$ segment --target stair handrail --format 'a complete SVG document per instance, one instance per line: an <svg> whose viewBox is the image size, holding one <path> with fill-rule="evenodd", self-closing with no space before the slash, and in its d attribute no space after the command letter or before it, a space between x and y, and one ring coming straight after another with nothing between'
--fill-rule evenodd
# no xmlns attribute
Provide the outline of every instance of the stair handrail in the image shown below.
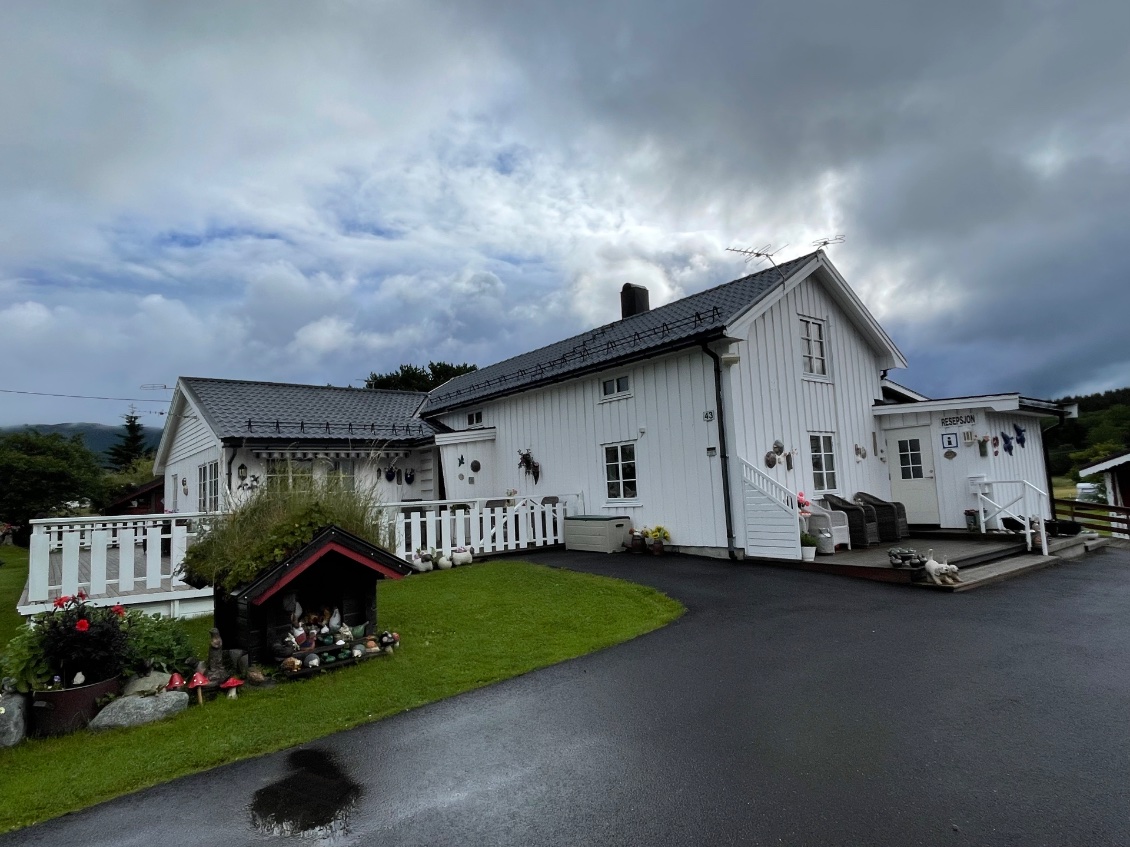
<svg viewBox="0 0 1130 847"><path fill-rule="evenodd" d="M798 495L742 458L741 462L744 481L748 482L799 520Z"/></svg>
<svg viewBox="0 0 1130 847"><path fill-rule="evenodd" d="M977 499L981 531L983 535L987 530L987 521L996 517L1003 513L1021 522L1024 527L1025 542L1028 552L1032 552L1033 544L1033 520L1037 525L1037 534L1040 544L1042 555L1048 556L1046 524L1044 515L1048 504L1048 494L1028 480L991 480L985 479L976 481L977 490L974 492ZM1002 505L997 503L985 493L984 488L992 485L1021 485L1021 493L1007 503ZM1022 514L1018 514L1010 508L1023 500ZM994 511L986 515L985 503L993 507Z"/></svg>

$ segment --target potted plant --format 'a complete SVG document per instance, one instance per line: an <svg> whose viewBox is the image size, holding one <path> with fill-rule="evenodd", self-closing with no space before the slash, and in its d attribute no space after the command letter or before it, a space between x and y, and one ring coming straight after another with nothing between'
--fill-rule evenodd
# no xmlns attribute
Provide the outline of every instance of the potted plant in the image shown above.
<svg viewBox="0 0 1130 847"><path fill-rule="evenodd" d="M87 604L85 592L72 596L62 596L55 600L53 609L37 616L12 642L6 652L5 673L15 678L18 689L32 692L34 721L33 729L37 735L57 735L83 727L94 717L98 700L120 691L120 675L130 662L131 652L124 620L126 613L122 606L92 607Z"/></svg>
<svg viewBox="0 0 1130 847"><path fill-rule="evenodd" d="M806 532L802 532L800 538L802 560L810 562L815 560L816 550L818 543L818 538Z"/></svg>
<svg viewBox="0 0 1130 847"><path fill-rule="evenodd" d="M629 533L630 540L628 546L629 551L633 553L642 553L646 551L647 547L647 540L642 531L638 531L630 528Z"/></svg>
<svg viewBox="0 0 1130 847"><path fill-rule="evenodd" d="M671 537L669 531L661 525L656 525L655 527L649 528L644 528L641 533L645 540L645 544L649 546L653 555L661 555L664 551L664 542L669 541Z"/></svg>

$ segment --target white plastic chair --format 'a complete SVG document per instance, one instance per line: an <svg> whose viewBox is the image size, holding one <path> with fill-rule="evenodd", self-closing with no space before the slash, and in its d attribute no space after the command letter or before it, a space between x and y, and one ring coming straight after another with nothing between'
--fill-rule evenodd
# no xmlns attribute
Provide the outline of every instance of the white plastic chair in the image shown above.
<svg viewBox="0 0 1130 847"><path fill-rule="evenodd" d="M810 526L824 528L832 535L834 547L845 543L848 549L851 549L849 522L848 515L840 511L827 509L818 501L812 501L807 509L812 513L808 520Z"/></svg>

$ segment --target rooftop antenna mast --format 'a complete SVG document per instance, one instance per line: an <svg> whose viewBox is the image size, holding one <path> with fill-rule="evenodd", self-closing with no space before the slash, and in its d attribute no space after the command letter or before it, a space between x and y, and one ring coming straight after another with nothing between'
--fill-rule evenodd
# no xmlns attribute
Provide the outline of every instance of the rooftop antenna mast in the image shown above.
<svg viewBox="0 0 1130 847"><path fill-rule="evenodd" d="M747 264L755 258L761 261L768 259L775 269L782 275L773 257L778 253L789 245L787 243L773 250L771 244L767 244L757 250L751 249L725 248L729 252L733 252L746 256L745 260Z"/></svg>
<svg viewBox="0 0 1130 847"><path fill-rule="evenodd" d="M812 242L812 246L822 249L833 244L842 244L846 239L844 234L837 234L832 236L819 239Z"/></svg>

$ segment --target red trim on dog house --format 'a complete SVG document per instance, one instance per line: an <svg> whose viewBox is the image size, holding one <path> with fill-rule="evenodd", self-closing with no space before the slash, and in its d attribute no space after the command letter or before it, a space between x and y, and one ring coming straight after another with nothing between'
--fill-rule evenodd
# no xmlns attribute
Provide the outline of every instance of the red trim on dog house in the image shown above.
<svg viewBox="0 0 1130 847"><path fill-rule="evenodd" d="M262 594L254 598L251 602L255 605L260 605L274 595L312 565L329 553L336 552L357 563L365 566L375 571L383 577L393 579L399 579L404 578L402 574L385 565L333 541L321 547L300 564L291 569Z"/></svg>

